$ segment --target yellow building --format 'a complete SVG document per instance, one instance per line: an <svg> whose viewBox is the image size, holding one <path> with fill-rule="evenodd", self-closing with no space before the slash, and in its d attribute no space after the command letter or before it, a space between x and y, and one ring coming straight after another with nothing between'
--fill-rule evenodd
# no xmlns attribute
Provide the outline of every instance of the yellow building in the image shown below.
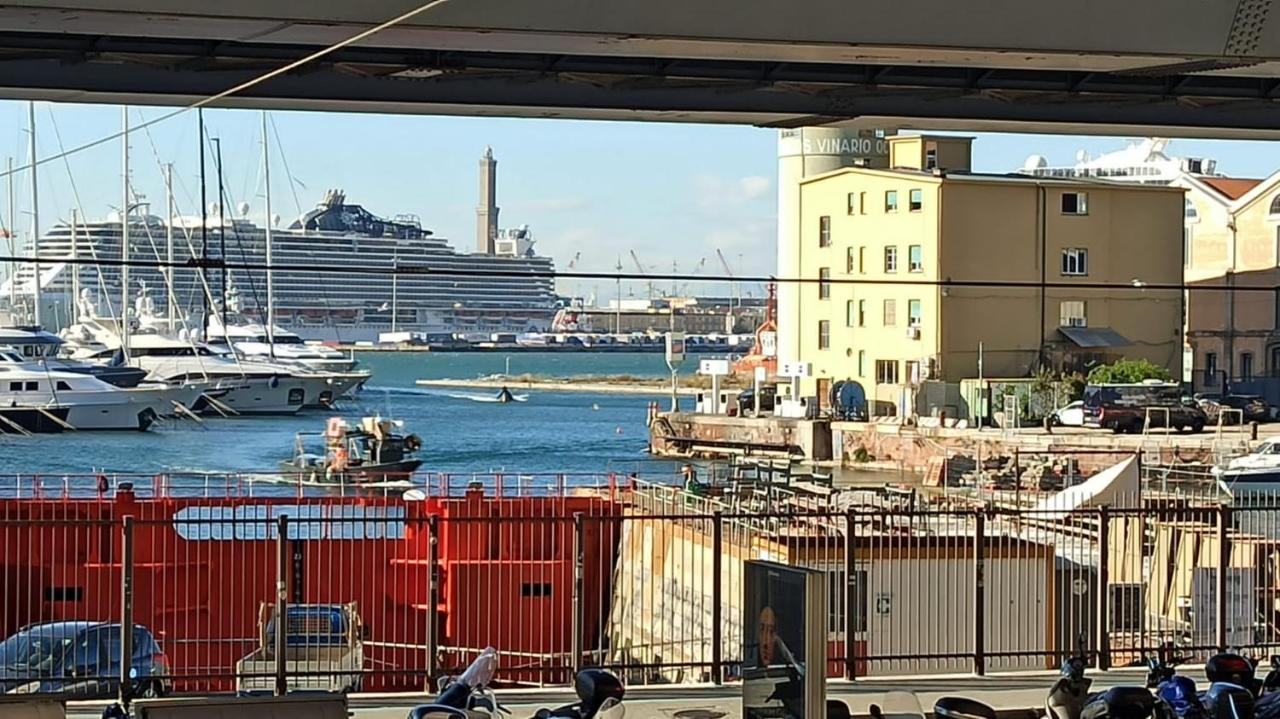
<svg viewBox="0 0 1280 719"><path fill-rule="evenodd" d="M1263 376L1280 377L1280 327L1277 314L1278 295L1273 288L1280 284L1280 172L1264 180L1184 175L1172 183L1187 190L1185 225L1186 278L1191 288L1187 295L1187 337L1193 358L1192 382L1197 391L1222 392L1224 382L1246 382Z"/></svg>
<svg viewBox="0 0 1280 719"><path fill-rule="evenodd" d="M780 323L799 323L800 362L812 363L812 375L801 383L802 394L817 396L824 407L832 381L858 380L880 410L914 403L910 390L929 379L955 384L968 377L1025 377L1043 364L1072 368L1123 357L1145 358L1180 374L1182 359L1182 293L1176 289L1146 289L1147 285L1180 285L1182 278L1183 192L1182 188L971 173L971 137L897 136L890 138L890 170L846 167L801 182L799 266L803 277L820 280L803 286L796 315L779 317Z"/></svg>

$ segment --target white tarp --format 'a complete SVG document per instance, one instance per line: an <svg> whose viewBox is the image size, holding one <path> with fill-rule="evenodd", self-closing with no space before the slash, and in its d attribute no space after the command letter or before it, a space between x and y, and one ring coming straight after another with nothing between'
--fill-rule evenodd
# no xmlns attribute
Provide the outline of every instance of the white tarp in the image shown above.
<svg viewBox="0 0 1280 719"><path fill-rule="evenodd" d="M1135 503L1139 492L1139 475L1136 457L1131 456L1097 474L1080 484L1063 490L1043 501L1034 509L1038 512L1051 512L1060 517L1073 510L1089 507L1115 506Z"/></svg>

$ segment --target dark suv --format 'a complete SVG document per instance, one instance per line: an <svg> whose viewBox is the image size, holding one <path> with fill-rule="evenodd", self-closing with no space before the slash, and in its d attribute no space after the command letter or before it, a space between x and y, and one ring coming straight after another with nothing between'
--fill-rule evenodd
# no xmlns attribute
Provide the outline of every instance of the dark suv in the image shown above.
<svg viewBox="0 0 1280 719"><path fill-rule="evenodd" d="M68 621L31 625L0 643L0 693L65 693L80 698L110 698L119 694L121 666L121 624ZM163 696L171 691L170 662L148 628L134 625L131 676L135 679L134 695L141 697Z"/></svg>
<svg viewBox="0 0 1280 719"><path fill-rule="evenodd" d="M1109 429L1117 433L1140 433L1148 421L1151 428L1169 427L1181 431L1188 429L1199 433L1208 422L1207 416L1193 398L1184 397L1180 384L1150 381L1137 384L1093 384L1086 386L1084 394L1084 425Z"/></svg>

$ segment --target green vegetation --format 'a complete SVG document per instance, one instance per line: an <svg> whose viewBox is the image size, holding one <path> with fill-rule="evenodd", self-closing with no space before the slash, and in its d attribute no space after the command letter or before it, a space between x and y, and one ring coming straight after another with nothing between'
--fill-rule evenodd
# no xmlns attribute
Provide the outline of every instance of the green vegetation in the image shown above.
<svg viewBox="0 0 1280 719"><path fill-rule="evenodd" d="M1156 365L1145 359L1134 360L1124 359L1109 365L1101 365L1092 369L1088 376L1088 382L1096 384L1103 383L1138 383L1150 379L1166 381L1171 381L1172 377L1166 368Z"/></svg>

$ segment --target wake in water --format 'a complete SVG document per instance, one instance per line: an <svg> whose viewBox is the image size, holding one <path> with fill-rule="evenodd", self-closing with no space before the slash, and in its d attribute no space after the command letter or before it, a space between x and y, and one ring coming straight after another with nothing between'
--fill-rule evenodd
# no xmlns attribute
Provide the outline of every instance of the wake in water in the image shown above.
<svg viewBox="0 0 1280 719"><path fill-rule="evenodd" d="M496 395L484 395L468 394L452 393L444 396L456 399L462 399L480 402L498 403L500 401ZM528 394L511 394L511 401L524 402L528 399Z"/></svg>

